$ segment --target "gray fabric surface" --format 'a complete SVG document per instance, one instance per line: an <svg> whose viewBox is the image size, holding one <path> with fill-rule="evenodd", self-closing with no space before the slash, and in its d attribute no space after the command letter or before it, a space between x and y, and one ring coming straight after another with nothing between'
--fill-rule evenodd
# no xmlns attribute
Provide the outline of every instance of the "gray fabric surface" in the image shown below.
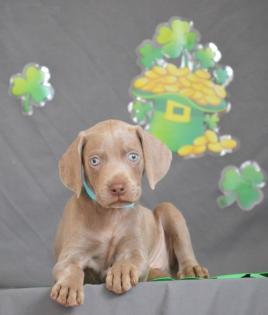
<svg viewBox="0 0 268 315"><path fill-rule="evenodd" d="M268 270L267 234L267 186L264 190L265 196L264 202L251 212L243 212L236 205L222 211L217 207L216 199L219 194L217 186L222 168L230 164L239 165L246 160L255 159L267 172L268 168L268 149L267 145L268 129L267 89L268 76L267 55L268 42L267 29L267 0L167 0L94 0L0 0L0 190L0 288L47 287L52 283L51 271L53 264L52 245L57 225L65 204L70 194L58 180L57 161L78 132L104 119L117 118L131 122L126 107L130 100L128 90L131 80L141 72L136 63L135 48L146 38L151 38L157 24L168 21L171 16L180 16L194 21L196 28L202 33L202 42L215 42L223 54L222 63L233 66L235 77L229 89L233 107L231 112L223 118L221 125L223 133L229 133L240 139L241 147L236 153L223 157L208 157L191 160L182 160L175 156L171 170L153 193L145 182L142 202L151 209L160 201L171 201L181 209L187 219L197 257L201 263L207 266L211 274L258 271ZM230 282L218 281L192 283L144 284L125 297L115 298L103 292L102 286L88 286L86 304L97 309L103 307L108 312L119 314L121 302L126 308L129 300L143 315L143 303L153 308L164 303L158 310L170 309L172 315L183 306L186 314L216 314L213 309L219 306L218 314L245 314L246 304L252 311L247 314L263 314L257 303L265 298L264 293L267 289L267 282L259 280L243 280ZM55 99L42 109L35 109L33 117L24 117L15 99L8 95L8 84L10 76L20 71L28 62L35 62L50 68L52 76L51 81L55 89ZM64 313L60 308L53 308L47 296L48 289L1 290L1 315L16 314L35 314L47 306L49 314ZM80 314L89 313L85 305ZM109 304L116 311L109 311Z"/></svg>
<svg viewBox="0 0 268 315"><path fill-rule="evenodd" d="M42 314L57 315L66 314L89 315L93 314L134 315L138 314L147 315L177 314L184 315L254 315L267 315L268 305L266 296L268 288L268 281L260 279L244 279L242 280L224 280L182 281L159 283L140 283L135 289L122 296L118 296L106 291L103 285L86 285L85 290L85 302L82 306L70 310L54 303L48 299L49 292L49 288L35 288L0 290L0 314L7 315L31 315Z"/></svg>

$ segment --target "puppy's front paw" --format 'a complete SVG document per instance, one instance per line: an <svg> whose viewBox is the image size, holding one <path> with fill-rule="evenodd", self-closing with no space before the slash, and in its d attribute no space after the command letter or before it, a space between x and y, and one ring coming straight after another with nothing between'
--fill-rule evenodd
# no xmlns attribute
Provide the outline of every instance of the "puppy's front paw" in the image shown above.
<svg viewBox="0 0 268 315"><path fill-rule="evenodd" d="M180 279L184 278L185 277L193 277L208 278L209 274L207 268L203 267L199 265L185 265L177 274L177 278Z"/></svg>
<svg viewBox="0 0 268 315"><path fill-rule="evenodd" d="M111 291L117 294L121 294L127 291L138 283L139 278L138 274L138 270L136 266L129 262L119 262L117 263L116 263L108 270L106 278L106 288Z"/></svg>
<svg viewBox="0 0 268 315"><path fill-rule="evenodd" d="M84 302L84 293L83 286L78 286L67 284L62 283L59 281L52 287L50 295L51 299L66 307L71 307L78 306Z"/></svg>

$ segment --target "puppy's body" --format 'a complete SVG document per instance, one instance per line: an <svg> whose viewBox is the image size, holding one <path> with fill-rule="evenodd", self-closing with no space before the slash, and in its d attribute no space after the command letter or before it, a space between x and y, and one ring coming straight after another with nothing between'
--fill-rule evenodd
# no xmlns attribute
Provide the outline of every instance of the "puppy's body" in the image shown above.
<svg viewBox="0 0 268 315"><path fill-rule="evenodd" d="M169 269L166 244L163 235L163 228L159 220L157 220L152 211L138 204L135 208L119 209L103 209L93 202L83 193L79 199L72 197L65 209L56 238L56 256L65 255L74 255L75 250L77 258L80 262L81 268L89 268L94 274L94 280L98 279L98 282L104 282L108 268L113 264L117 251L118 245L125 239L129 247L129 253L124 252L125 257L131 254L131 249L138 245L143 251L147 263L144 262L142 277L144 281L147 277L149 268L157 268L169 273ZM70 234L74 236L70 240ZM65 249L66 245L68 249Z"/></svg>
<svg viewBox="0 0 268 315"><path fill-rule="evenodd" d="M175 272L178 277L186 275L208 276L207 270L199 266L193 252L189 233L184 219L181 213L170 203L161 203L152 211L138 204L138 200L141 193L140 180L145 169L150 185L153 189L155 185L166 173L171 161L171 153L164 145L139 127L132 126L119 121L110 120L103 122L80 134L66 152L60 162L60 176L64 184L76 193L67 204L57 232L55 250L57 262L52 271L56 282L51 291L51 298L66 306L74 306L83 303L83 284L86 276L87 281L94 283L106 282L106 288L116 293L122 293L136 285L138 281L143 281L155 273L165 274ZM82 187L81 172L96 194L96 201L90 199ZM134 203L134 207L124 207L129 203Z"/></svg>

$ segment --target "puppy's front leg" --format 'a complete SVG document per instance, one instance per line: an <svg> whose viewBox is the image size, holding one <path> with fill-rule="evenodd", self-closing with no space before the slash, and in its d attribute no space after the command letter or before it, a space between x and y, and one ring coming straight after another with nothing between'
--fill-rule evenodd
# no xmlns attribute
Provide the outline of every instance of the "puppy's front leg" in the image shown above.
<svg viewBox="0 0 268 315"><path fill-rule="evenodd" d="M56 281L51 291L50 295L52 299L61 304L68 307L79 306L77 305L83 304L84 298L83 284L84 282L84 272L80 262L76 261L70 257L64 259L63 256L67 257L64 255L60 256L58 261L53 269L53 275Z"/></svg>
<svg viewBox="0 0 268 315"><path fill-rule="evenodd" d="M106 279L106 288L111 291L117 294L121 294L127 291L133 287L138 283L139 279L142 279L146 277L148 271L148 267L142 251L141 246L137 247L140 249L131 249L129 242L125 242L125 243L118 247L117 254L114 262L112 266L108 269Z"/></svg>

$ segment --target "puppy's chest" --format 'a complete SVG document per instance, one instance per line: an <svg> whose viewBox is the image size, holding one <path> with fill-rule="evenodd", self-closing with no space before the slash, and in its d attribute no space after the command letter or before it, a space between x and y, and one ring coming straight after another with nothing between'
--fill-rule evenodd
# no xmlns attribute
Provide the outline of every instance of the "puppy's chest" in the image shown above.
<svg viewBox="0 0 268 315"><path fill-rule="evenodd" d="M120 230L116 229L112 231L88 232L86 241L87 243L86 264L88 268L91 268L97 272L100 272L106 269L113 263L118 243L122 237L123 233L122 229Z"/></svg>

